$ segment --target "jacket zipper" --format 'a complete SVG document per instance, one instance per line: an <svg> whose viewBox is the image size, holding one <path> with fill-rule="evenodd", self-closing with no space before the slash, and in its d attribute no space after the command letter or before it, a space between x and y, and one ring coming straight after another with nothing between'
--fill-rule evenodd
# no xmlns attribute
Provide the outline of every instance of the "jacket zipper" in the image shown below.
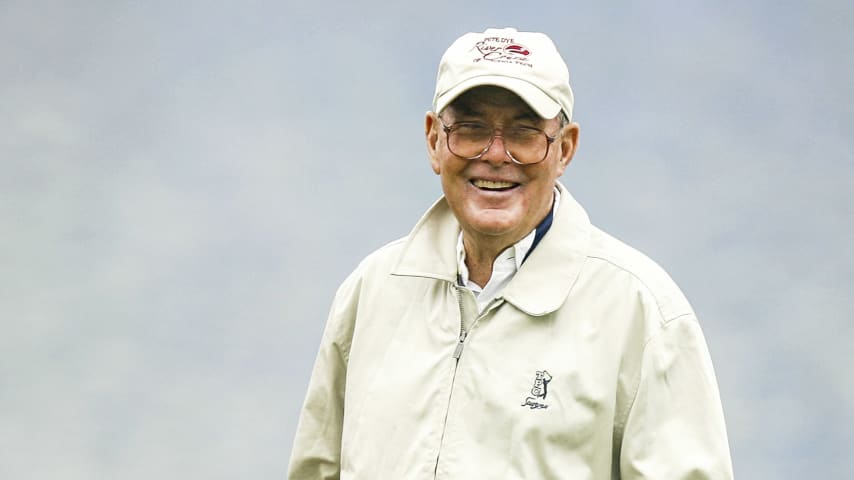
<svg viewBox="0 0 854 480"><path fill-rule="evenodd" d="M454 368L448 398L445 415L443 420L442 431L434 469L434 479L437 478L439 462L444 441L445 431L447 427L447 423L456 375L465 340L468 334L465 328L465 311L461 288L455 285L454 286L460 314L460 329L459 340L454 351L452 356L455 360Z"/></svg>
<svg viewBox="0 0 854 480"><path fill-rule="evenodd" d="M461 356L465 340L468 333L465 329L465 323L464 306L460 287L455 287L456 294L460 315L460 331L459 340L452 357L457 360L458 364Z"/></svg>
<svg viewBox="0 0 854 480"><path fill-rule="evenodd" d="M465 330L465 310L463 298L463 288L454 284L460 315L460 330L459 339L452 356L455 360L454 368L445 416L443 422L442 434L440 437L439 451L437 454L434 470L434 479L436 479L438 474L438 467L447 424L457 371L466 340L470 330L474 328L482 317L490 311L496 303L497 299L492 301L482 312L479 311L469 330Z"/></svg>
<svg viewBox="0 0 854 480"><path fill-rule="evenodd" d="M468 333L464 330L462 330L459 337L459 341L457 345L453 354L453 359L459 360L460 356L461 356L464 345L465 339Z"/></svg>

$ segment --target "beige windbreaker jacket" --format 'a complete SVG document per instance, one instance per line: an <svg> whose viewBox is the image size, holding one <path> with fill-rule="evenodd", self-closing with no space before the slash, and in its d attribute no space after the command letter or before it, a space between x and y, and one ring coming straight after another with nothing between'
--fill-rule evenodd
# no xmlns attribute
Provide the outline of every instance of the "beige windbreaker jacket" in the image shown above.
<svg viewBox="0 0 854 480"><path fill-rule="evenodd" d="M365 259L339 288L324 332L299 423L289 468L290 480L341 479L390 480L417 479L656 479L729 479L733 477L724 420L714 373L703 335L691 307L666 273L652 261L589 224L587 214L560 184L561 200L551 228L500 296L479 315L472 292L457 285L456 242L460 227L443 198L424 215L408 237L385 246Z"/></svg>

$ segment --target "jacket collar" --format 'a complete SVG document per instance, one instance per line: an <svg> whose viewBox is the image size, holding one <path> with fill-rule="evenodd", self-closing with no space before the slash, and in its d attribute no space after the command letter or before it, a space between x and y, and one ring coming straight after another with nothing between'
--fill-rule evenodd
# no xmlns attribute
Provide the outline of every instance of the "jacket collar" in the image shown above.
<svg viewBox="0 0 854 480"><path fill-rule="evenodd" d="M529 315L540 316L553 312L563 304L579 273L586 256L588 239L591 227L586 212L571 196L564 186L557 183L562 198L551 227L508 285L503 294L504 299ZM433 278L454 283L457 277L456 243L460 230L458 223L443 196L430 208L412 230L406 241L399 261L391 275Z"/></svg>

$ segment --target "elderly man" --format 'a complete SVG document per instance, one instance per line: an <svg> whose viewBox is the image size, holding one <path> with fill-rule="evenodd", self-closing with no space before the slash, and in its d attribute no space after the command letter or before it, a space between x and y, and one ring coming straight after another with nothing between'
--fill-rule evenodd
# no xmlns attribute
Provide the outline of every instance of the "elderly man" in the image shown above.
<svg viewBox="0 0 854 480"><path fill-rule="evenodd" d="M559 181L577 148L579 126L572 122L573 97L565 64L551 40L543 34L504 29L465 34L448 49L440 63L432 112L425 116L426 143L432 169L440 177L444 194L405 238L391 243L366 258L338 289L322 339L297 432L289 470L291 479L696 479L732 479L732 470L718 389L704 338L690 305L665 272L641 254L597 229Z"/></svg>

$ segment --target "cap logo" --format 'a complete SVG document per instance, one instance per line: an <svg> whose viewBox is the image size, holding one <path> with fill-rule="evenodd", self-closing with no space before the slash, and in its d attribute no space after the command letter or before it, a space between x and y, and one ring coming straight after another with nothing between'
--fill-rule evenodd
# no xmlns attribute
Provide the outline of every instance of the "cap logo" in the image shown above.
<svg viewBox="0 0 854 480"><path fill-rule="evenodd" d="M475 44L472 50L476 50L476 55L472 62L478 62L484 60L500 63L509 63L533 67L528 57L531 53L529 49L523 45L515 42L513 38L501 37L486 37Z"/></svg>

